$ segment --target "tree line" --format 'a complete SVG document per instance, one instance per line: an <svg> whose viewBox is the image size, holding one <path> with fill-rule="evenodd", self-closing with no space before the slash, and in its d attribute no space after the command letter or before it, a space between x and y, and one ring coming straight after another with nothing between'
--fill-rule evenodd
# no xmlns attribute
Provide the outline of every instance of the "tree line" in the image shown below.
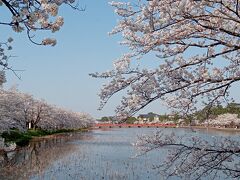
<svg viewBox="0 0 240 180"><path fill-rule="evenodd" d="M2 132L13 128L18 129L22 131L26 131L28 129L35 129L37 128L45 130L70 129L76 129L90 126L93 121L93 119L90 115L86 113L74 112L62 108L56 107L58 106L48 104L45 100L39 100L35 99L32 95L25 93L20 92L14 88L8 90L0 89L0 132Z"/></svg>
<svg viewBox="0 0 240 180"><path fill-rule="evenodd" d="M210 107L230 99L229 94L232 85L240 83L240 64L239 57L240 47L239 43L240 31L240 11L239 0L149 0L145 1L135 0L127 2L110 2L120 19L111 34L122 34L122 44L129 48L129 53L125 54L116 61L112 70L101 73L92 73L92 77L108 79L108 84L103 86L100 93L101 102L100 109L116 94L123 91L127 93L122 98L121 103L116 109L117 117L121 120L133 115L153 102L159 100L164 102L173 110L186 117L196 112L206 104ZM151 136L142 138L139 145L145 153L151 150L169 147L173 147L166 162L156 168L168 177L177 176L187 179L199 179L204 178L219 179L216 174L220 171L228 177L239 179L240 175L239 165L240 149L240 144L237 139L215 140L212 144L197 138L189 139L188 143L181 142L182 137L170 136L160 132ZM50 38L44 39L37 43L34 38L35 33L44 30L55 32L60 29L63 24L63 18L58 16L58 8L63 5L67 5L75 9L74 0L67 0L63 1L53 0L32 1L28 0L0 0L0 5L9 11L10 15L6 21L0 19L0 24L9 26L16 32L25 31L30 41L40 45L55 45L57 40ZM1 91L1 105L1 129L6 129L14 127L27 129L29 124L44 128L58 128L62 126L73 127L84 122L76 120L83 116L51 106L47 108L44 102L35 100L25 103L20 92L18 97L12 92ZM4 71L12 68L8 64L9 56L5 53L9 48L10 39L7 43L1 42L0 57L0 66L2 70L0 74L0 85L6 81ZM158 63L154 69L146 67L145 62L138 60L144 57L149 58L149 55L155 55Z"/></svg>

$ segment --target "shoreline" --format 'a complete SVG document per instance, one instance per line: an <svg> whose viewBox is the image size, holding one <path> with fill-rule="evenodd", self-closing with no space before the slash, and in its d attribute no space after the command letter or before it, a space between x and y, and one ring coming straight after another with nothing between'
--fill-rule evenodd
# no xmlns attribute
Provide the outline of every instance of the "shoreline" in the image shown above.
<svg viewBox="0 0 240 180"><path fill-rule="evenodd" d="M43 139L47 139L56 137L70 133L83 132L87 132L92 129L89 128L85 128L87 129L78 129L70 131L63 132L46 135L40 136L33 136L31 140L29 141L38 141Z"/></svg>
<svg viewBox="0 0 240 180"><path fill-rule="evenodd" d="M97 130L97 128L91 128L91 127L89 128L77 129L69 131L70 130L63 132L56 132L52 134L36 136L31 136L31 139L29 139L27 144L32 141L33 142L40 141L46 139L57 138L61 136L65 135L69 133L83 132L87 132L93 130ZM189 128L195 129L210 130L225 132L234 133L240 133L240 129L230 128L213 127L197 126L178 126L180 127L174 126L176 127L160 127L163 128L174 128L191 129ZM14 149L10 149L6 151L4 147L2 148L0 148L0 152L8 152L13 151L22 147L26 146L26 144L22 145L17 145ZM101 128L99 129L106 130L110 130L113 128ZM13 141L13 143L14 143L16 144L17 143ZM147 127L142 127L145 128Z"/></svg>
<svg viewBox="0 0 240 180"><path fill-rule="evenodd" d="M219 127L221 128L215 127L210 127L212 126L207 127L203 126L181 126L179 127L175 127L178 128L186 128L201 129L207 129L205 130L209 129L212 130L216 130L230 132L239 132L240 134L240 129L230 128L223 128Z"/></svg>
<svg viewBox="0 0 240 180"><path fill-rule="evenodd" d="M240 134L240 127L239 129L233 128L214 127L210 126L206 127L207 126L176 126L178 125L172 126L159 126L155 127L150 125L146 125L141 127L142 128L181 128L190 129L188 128L197 129L214 130L218 131L233 132L239 132ZM131 126L131 123L129 126L127 125L123 127L118 127L118 125L115 126L111 125L106 126L102 127L92 127L89 129L93 130L102 129L106 129L123 128L138 128L140 127Z"/></svg>
<svg viewBox="0 0 240 180"><path fill-rule="evenodd" d="M31 129L26 132L21 132L17 130L12 130L3 137L3 133L0 137L4 139L1 147L0 145L0 152L8 152L13 151L19 148L27 146L30 143L28 142L40 141L46 139L54 138L68 133L77 132L85 132L89 131L90 128L82 128L78 129L63 129L54 131L36 130ZM13 138L11 133L14 133Z"/></svg>

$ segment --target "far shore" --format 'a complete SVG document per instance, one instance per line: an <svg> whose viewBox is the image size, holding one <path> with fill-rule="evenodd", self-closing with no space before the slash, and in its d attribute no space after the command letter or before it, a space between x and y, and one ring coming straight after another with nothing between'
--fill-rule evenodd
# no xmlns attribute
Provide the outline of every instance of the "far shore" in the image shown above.
<svg viewBox="0 0 240 180"><path fill-rule="evenodd" d="M120 128L183 128L190 129L188 128L197 129L213 130L218 131L231 132L235 132L240 133L240 128L219 127L209 126L194 125L190 126L191 125L185 125L179 126L175 124L166 124L168 125L160 124L127 124L129 123L123 124L105 123L99 123L89 129L103 129Z"/></svg>
<svg viewBox="0 0 240 180"><path fill-rule="evenodd" d="M220 127L219 129L219 127L215 127L209 126L208 127L204 126L180 126L177 128L186 128L201 129L209 129L223 131L234 132L232 131L237 132L239 132L240 134L240 129L232 128L224 128Z"/></svg>

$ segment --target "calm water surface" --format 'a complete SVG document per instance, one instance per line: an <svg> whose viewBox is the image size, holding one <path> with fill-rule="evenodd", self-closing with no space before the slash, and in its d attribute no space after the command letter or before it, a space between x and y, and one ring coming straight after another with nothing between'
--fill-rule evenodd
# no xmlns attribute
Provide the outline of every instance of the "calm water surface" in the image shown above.
<svg viewBox="0 0 240 180"><path fill-rule="evenodd" d="M36 180L41 179L55 179L59 180L74 179L98 179L134 179L138 180L153 179L162 179L161 175L155 170L152 169L153 165L158 165L166 155L166 151L155 151L143 156L138 157L134 156L140 152L132 145L137 139L138 135L147 134L151 134L160 129L148 128L117 128L115 129L109 129L105 130L101 129L83 133L70 133L51 138L32 141L28 147L25 147L14 152L0 154L0 179L32 179ZM214 136L220 137L223 136L231 136L231 138L239 138L239 132L227 132L212 130L197 130L193 133L188 129L174 129L168 128L162 130L167 133L174 132L179 135L194 136L200 136L203 138L210 139Z"/></svg>

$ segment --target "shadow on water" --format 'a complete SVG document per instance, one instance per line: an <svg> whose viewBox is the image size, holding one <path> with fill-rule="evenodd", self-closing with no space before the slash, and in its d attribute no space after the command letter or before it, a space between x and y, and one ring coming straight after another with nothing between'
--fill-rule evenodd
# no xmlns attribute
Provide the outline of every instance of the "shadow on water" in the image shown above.
<svg viewBox="0 0 240 180"><path fill-rule="evenodd" d="M86 140L91 138L91 134L86 134L84 135L80 133L69 133L65 134L61 134L53 136L42 138L37 138L32 140L27 147L18 148L16 151L8 152L0 152L0 179L28 179L29 177L41 174L47 169L48 169L51 164L57 160L58 160L69 154L73 153L77 149L75 144L69 143L75 140L82 140L86 139Z"/></svg>
<svg viewBox="0 0 240 180"><path fill-rule="evenodd" d="M60 180L75 179L135 179L139 180L152 179L163 179L157 171L153 169L153 165L159 164L166 156L168 154L164 150L152 152L146 155L135 158L134 157L138 152L135 147L132 146L132 143L136 142L138 135L147 134L152 134L160 129L148 128L115 128L117 129L100 130L96 130L84 133L71 133L54 136L50 138L40 138L30 142L29 146L21 148L14 152L4 153L0 154L0 179L56 179ZM226 132L202 129L198 129L194 132L182 128L174 129L168 128L166 129L161 129L165 133L171 133L173 132L180 136L182 135L189 136L198 136L209 139L213 136L238 138L240 133L236 134L233 132Z"/></svg>

